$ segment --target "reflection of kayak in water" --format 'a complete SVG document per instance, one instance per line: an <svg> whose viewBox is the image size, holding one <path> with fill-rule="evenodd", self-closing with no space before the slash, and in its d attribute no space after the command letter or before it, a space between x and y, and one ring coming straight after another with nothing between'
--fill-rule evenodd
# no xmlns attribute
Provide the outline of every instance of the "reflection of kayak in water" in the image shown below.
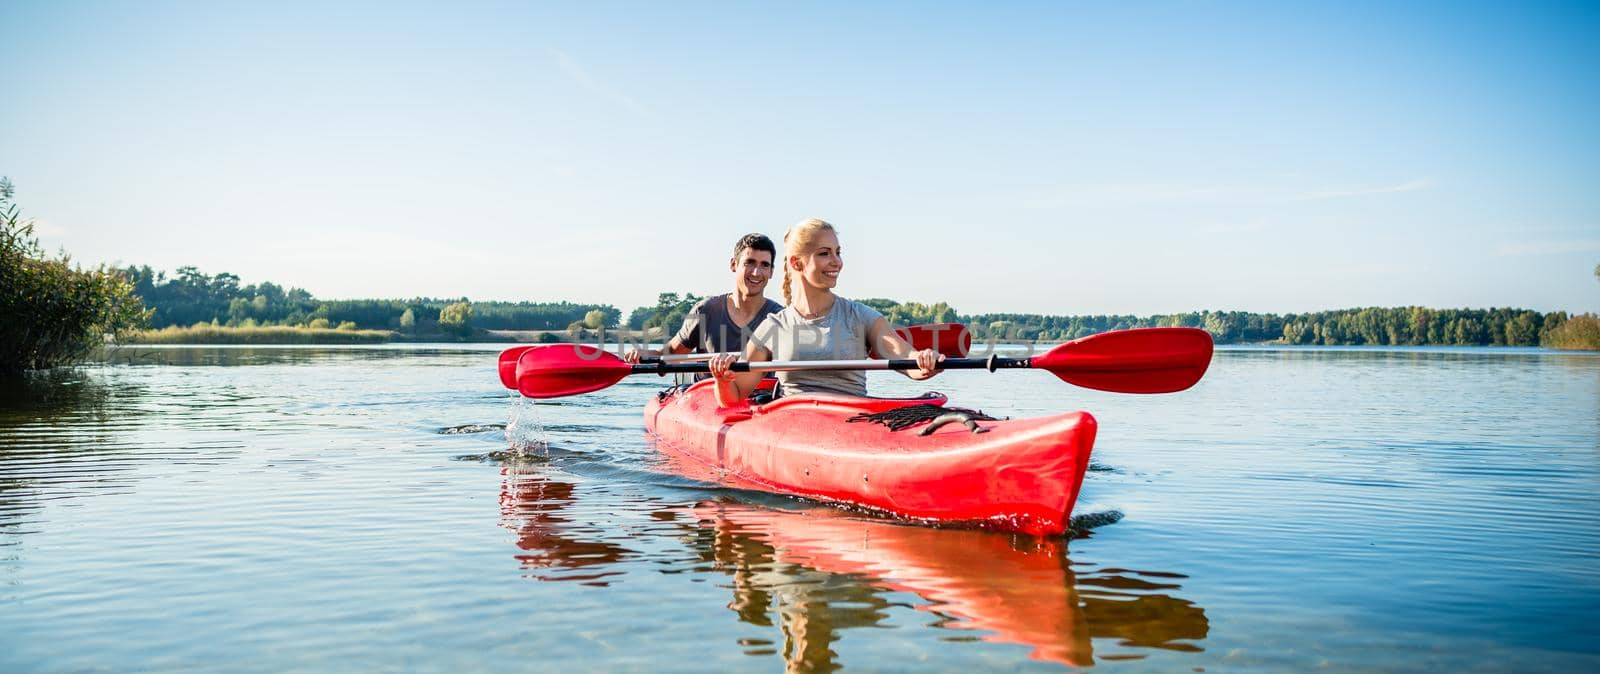
<svg viewBox="0 0 1600 674"><path fill-rule="evenodd" d="M1033 659L1084 667L1095 662L1091 638L1118 638L1122 646L1196 652L1201 648L1184 640L1204 640L1209 626L1202 608L1160 592L1179 589L1172 581L1183 576L1112 569L1075 575L1069 568L1062 540L1022 538L972 530L937 529L868 520L825 509L802 511L776 510L728 502L706 502L692 508L700 527L715 530L717 561L734 565L736 599L730 606L748 622L764 613L770 594L806 594L819 585L804 570L852 576L884 589L916 594L930 603L917 609L952 619L942 627L988 632L982 640L1030 646ZM829 653L826 643L836 639L841 616L832 615L862 605L862 599L843 597L846 607L830 606L826 596L801 596L778 602L780 615L788 616L784 631L794 643L794 655ZM1116 658L1142 657L1121 652Z"/></svg>
<svg viewBox="0 0 1600 674"><path fill-rule="evenodd" d="M645 422L660 448L679 464L675 469L726 484L865 507L906 518L943 522L968 522L995 529L1039 535L1059 535L1065 531L1088 464L1096 429L1094 418L1083 412L1014 420L931 419L926 435L917 429L891 430L898 414L920 410L942 417L945 398L890 399L800 394L762 405L719 406L711 380L683 390L664 393L646 405Z"/></svg>

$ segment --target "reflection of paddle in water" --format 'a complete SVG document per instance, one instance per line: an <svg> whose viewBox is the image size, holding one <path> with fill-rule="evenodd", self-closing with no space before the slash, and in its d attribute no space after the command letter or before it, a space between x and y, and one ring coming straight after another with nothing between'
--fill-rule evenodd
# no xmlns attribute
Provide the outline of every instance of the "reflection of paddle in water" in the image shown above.
<svg viewBox="0 0 1600 674"><path fill-rule="evenodd" d="M786 641L784 652L790 672L828 672L839 668L829 647L842 628L875 625L886 617L884 590L914 593L931 603L917 608L948 618L942 628L984 630L983 640L1031 646L1033 659L1084 667L1095 662L1092 638L1116 638L1120 646L1194 652L1202 649L1189 641L1205 639L1209 626L1203 610L1186 601L1158 592L1179 589L1172 581L1183 576L1108 569L1077 576L1069 569L1063 540L1016 537L979 531L939 529L860 519L827 508L803 512L768 509L730 502L707 502L693 508L702 528L713 530L711 555L734 577L735 601L729 606L750 624L770 625L766 608L775 604ZM1144 656L1126 653L1108 656L1119 660Z"/></svg>
<svg viewBox="0 0 1600 674"><path fill-rule="evenodd" d="M607 586L606 578L621 572L600 570L634 554L631 550L612 543L582 540L575 535L582 527L574 524L560 513L574 502L574 484L549 479L539 471L539 462L509 460L501 470L503 478L500 497L502 525L518 534L517 546L527 553L516 555L523 568L537 571L534 576L542 580L578 581L588 585Z"/></svg>

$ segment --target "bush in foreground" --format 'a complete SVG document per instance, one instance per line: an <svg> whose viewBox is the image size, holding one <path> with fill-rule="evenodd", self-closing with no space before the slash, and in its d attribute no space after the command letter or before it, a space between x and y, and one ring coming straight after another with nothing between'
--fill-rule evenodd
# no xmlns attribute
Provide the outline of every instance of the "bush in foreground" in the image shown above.
<svg viewBox="0 0 1600 674"><path fill-rule="evenodd" d="M18 206L13 201L14 189L8 178L0 178L0 318L0 374L14 375L31 370L40 370L73 363L104 343L108 337L116 337L144 324L148 314L131 286L123 277L102 267L87 270L70 266L68 256L52 257L45 254L33 233L33 222L21 220Z"/></svg>

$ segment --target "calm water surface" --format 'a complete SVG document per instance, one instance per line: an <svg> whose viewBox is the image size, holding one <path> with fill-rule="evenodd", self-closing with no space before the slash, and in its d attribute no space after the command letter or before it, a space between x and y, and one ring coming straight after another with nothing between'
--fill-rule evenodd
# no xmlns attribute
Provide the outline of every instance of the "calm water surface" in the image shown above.
<svg viewBox="0 0 1600 674"><path fill-rule="evenodd" d="M1600 672L1600 355L1521 350L1223 349L1202 384L1182 394L1142 397L1077 390L1041 372L953 372L923 384L876 372L869 382L881 394L916 394L931 385L994 415L1027 416L1083 408L1098 416L1101 433L1077 512L1124 515L1071 542L912 526L785 498L729 490L666 473L643 431L640 408L662 381L644 376L587 396L524 405L501 388L494 373L496 347L176 348L119 351L111 362L17 384L0 391L0 672L149 671L573 671L928 672L1092 670L1114 672L1449 671Z"/></svg>

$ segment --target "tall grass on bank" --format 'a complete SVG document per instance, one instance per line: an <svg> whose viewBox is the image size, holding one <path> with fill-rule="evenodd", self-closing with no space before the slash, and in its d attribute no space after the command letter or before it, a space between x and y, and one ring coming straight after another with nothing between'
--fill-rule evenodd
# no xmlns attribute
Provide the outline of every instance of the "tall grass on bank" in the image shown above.
<svg viewBox="0 0 1600 674"><path fill-rule="evenodd" d="M202 324L188 327L170 326L157 330L141 331L127 334L121 342L128 344L326 344L379 343L388 342L394 333L386 330L362 330L280 326L232 327Z"/></svg>
<svg viewBox="0 0 1600 674"><path fill-rule="evenodd" d="M1574 350L1600 350L1600 315L1592 314L1582 314L1573 316L1546 335L1543 345L1548 348Z"/></svg>

